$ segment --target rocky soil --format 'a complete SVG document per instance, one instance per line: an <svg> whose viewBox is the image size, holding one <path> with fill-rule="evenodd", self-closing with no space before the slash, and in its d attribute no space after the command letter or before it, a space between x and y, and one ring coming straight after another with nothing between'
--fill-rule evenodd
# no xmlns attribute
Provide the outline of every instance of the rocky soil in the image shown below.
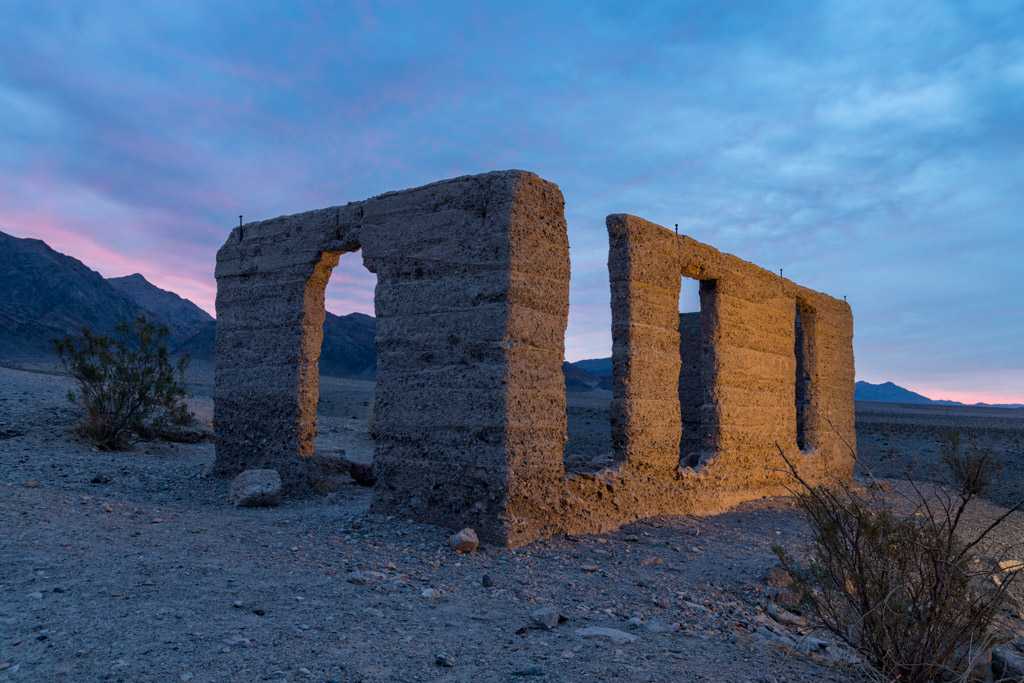
<svg viewBox="0 0 1024 683"><path fill-rule="evenodd" d="M773 606L773 543L799 548L807 532L787 500L764 500L715 518L666 518L630 525L612 535L553 539L514 551L484 546L474 553L458 554L448 544L451 531L367 513L372 490L349 483L332 493L268 509L236 508L227 503L228 482L204 476L213 458L212 444L139 443L127 453L100 453L74 438L65 377L0 368L0 681L516 681L862 681L842 648ZM320 448L369 457L365 425L372 383L324 378ZM209 382L199 379L193 406L201 421L210 420ZM1024 536L1018 519L1010 532Z"/></svg>
<svg viewBox="0 0 1024 683"><path fill-rule="evenodd" d="M993 408L960 406L923 406L860 402L857 406L857 445L861 471L880 477L904 477L909 469L915 479L941 479L944 469L941 458L955 434L962 451L987 452L1001 464L1002 470L991 494L992 499L1003 505L1012 506L1024 498L1024 409Z"/></svg>

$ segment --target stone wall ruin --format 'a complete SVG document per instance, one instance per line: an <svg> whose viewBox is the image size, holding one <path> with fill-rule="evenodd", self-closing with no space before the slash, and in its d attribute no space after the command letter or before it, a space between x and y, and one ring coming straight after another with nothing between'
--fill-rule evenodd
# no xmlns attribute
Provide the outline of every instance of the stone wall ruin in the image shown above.
<svg viewBox="0 0 1024 683"><path fill-rule="evenodd" d="M569 294L569 252L563 200L559 187L526 171L505 171L453 179L344 205L235 227L217 257L217 364L215 386L216 472L228 476L256 466L277 468L289 492L300 492L307 486L316 424L325 286L340 257L361 249L364 265L378 277L375 295L378 365L373 430L377 479L373 508L453 528L473 526L485 541L514 546L557 533L601 532L652 515L716 513L752 498L787 493L782 449L810 482L850 478L854 456L852 317L848 305L670 230L629 215L608 216L614 376L611 426L616 465L596 473L567 474L562 460L566 434L566 402L562 366ZM679 316L680 278L701 282L701 313Z"/></svg>

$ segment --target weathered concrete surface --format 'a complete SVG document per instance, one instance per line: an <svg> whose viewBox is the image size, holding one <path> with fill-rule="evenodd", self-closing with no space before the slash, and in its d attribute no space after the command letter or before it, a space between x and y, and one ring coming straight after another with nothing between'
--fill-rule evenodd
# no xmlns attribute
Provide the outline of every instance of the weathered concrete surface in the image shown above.
<svg viewBox="0 0 1024 683"><path fill-rule="evenodd" d="M216 471L227 476L257 466L276 468L290 493L307 487L315 433L325 285L340 256L361 249L365 266L378 275L376 295L378 371L373 431L378 479L375 508L454 528L474 527L485 540L516 546L556 532L601 531L650 514L713 512L761 495L783 492L779 444L812 481L851 476L852 456L840 443L854 444L852 326L849 306L630 215L609 217L615 380L613 431L619 466L597 475L566 475L562 459L566 429L564 384L561 368L568 309L569 257L562 195L557 186L525 171L506 171L449 180L341 206L236 227L217 257L217 369L215 395ZM681 320L677 308L682 276L701 280L702 313ZM798 416L804 451L797 448ZM799 344L795 316L801 310Z"/></svg>
<svg viewBox="0 0 1024 683"><path fill-rule="evenodd" d="M578 532L612 529L635 518L666 514L710 514L757 497L787 494L788 473L779 448L811 483L851 478L855 457L852 315L847 303L803 287L738 258L634 216L608 216L614 375L612 411L613 443L620 462L614 470L568 478L559 530ZM701 313L679 316L678 306L681 276L701 280ZM803 448L798 447L798 413L800 417ZM801 334L797 336L796 311L800 308Z"/></svg>
<svg viewBox="0 0 1024 683"><path fill-rule="evenodd" d="M376 294L378 374L373 430L378 478L376 509L397 511L454 528L473 527L488 539L511 543L509 519L518 493L541 464L530 457L534 450L557 450L549 480L561 481L561 451L566 429L561 369L568 304L569 261L562 195L556 186L524 171L507 171L450 180L341 206L236 227L218 254L216 409L217 472L230 476L247 468L274 467L292 494L305 488L316 427L319 355L324 317L324 290L331 271L342 254L361 249L365 266L378 275Z"/></svg>

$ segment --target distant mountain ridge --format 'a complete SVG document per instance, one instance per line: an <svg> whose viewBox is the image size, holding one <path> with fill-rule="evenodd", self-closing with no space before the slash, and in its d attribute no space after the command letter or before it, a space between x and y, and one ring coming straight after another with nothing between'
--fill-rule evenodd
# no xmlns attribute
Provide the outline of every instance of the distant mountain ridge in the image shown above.
<svg viewBox="0 0 1024 683"><path fill-rule="evenodd" d="M193 336L215 319L191 301L181 297L175 293L159 288L148 281L139 272L125 277L108 278L107 282L122 294L146 312L150 318L161 321L170 330L172 346L176 346Z"/></svg>
<svg viewBox="0 0 1024 683"><path fill-rule="evenodd" d="M319 365L321 374L334 376L372 379L375 375L376 367L375 339L376 331L376 318L358 312L339 317L327 311L324 326L324 334ZM204 324L194 335L174 348L177 353L187 354L194 360L213 363L215 359L215 320Z"/></svg>
<svg viewBox="0 0 1024 683"><path fill-rule="evenodd" d="M78 334L84 326L99 334L111 334L119 323L142 315L169 328L169 349L174 353L187 353L196 361L213 363L215 356L215 320L191 301L154 285L139 273L107 279L78 260L55 250L41 240L15 237L0 231L0 331L0 360L34 360L53 356L52 340L70 334ZM358 313L342 316L326 314L320 371L331 376L373 377L376 367L375 340L376 322L373 317Z"/></svg>
<svg viewBox="0 0 1024 683"><path fill-rule="evenodd" d="M857 381L855 385L855 400L918 405L971 405L955 401L930 398L890 382L875 384L864 381ZM568 391L584 391L596 388L611 388L612 363L610 357L587 359L565 364L566 372L566 383ZM1022 408L1024 404L998 404L974 403L976 407Z"/></svg>
<svg viewBox="0 0 1024 683"><path fill-rule="evenodd" d="M84 325L100 333L110 333L120 321L134 318L141 309L97 273L78 260L53 250L41 240L19 238L0 232L0 316L0 355L7 357L29 357L52 353L52 340L70 333L77 333Z"/></svg>
<svg viewBox="0 0 1024 683"><path fill-rule="evenodd" d="M212 363L215 359L215 319L186 298L151 284L141 273L106 279L73 257L58 252L39 239L18 238L0 231L0 339L0 359L24 359L53 355L52 340L88 327L99 334L110 334L118 323L143 315L169 327L171 352L189 354L194 360ZM359 313L340 316L326 313L320 363L322 374L372 379L376 372L375 317ZM612 390L612 363L609 357L562 363L567 391ZM855 400L924 405L966 405L955 401L935 400L889 382L876 384L858 380L855 387ZM1024 404L979 404L975 406L1021 408Z"/></svg>

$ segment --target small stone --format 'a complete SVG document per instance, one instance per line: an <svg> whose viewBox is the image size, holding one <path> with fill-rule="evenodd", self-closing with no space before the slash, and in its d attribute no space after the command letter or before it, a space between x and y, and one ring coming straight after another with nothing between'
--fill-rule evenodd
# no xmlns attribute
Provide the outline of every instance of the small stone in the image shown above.
<svg viewBox="0 0 1024 683"><path fill-rule="evenodd" d="M373 465L372 463L364 463L353 461L349 461L349 471L350 475L355 482L361 486L370 487L374 486L376 482L376 477Z"/></svg>
<svg viewBox="0 0 1024 683"><path fill-rule="evenodd" d="M1016 641L995 647L991 650L991 668L996 680L1017 681L1024 680L1024 639L1017 639Z"/></svg>
<svg viewBox="0 0 1024 683"><path fill-rule="evenodd" d="M543 630L550 630L555 628L566 619L561 615L557 609L549 607L545 607L533 611L530 615L531 625L535 628Z"/></svg>
<svg viewBox="0 0 1024 683"><path fill-rule="evenodd" d="M347 577L347 581L355 585L365 585L369 583L379 581L384 579L387 577L383 573L372 571L365 571L357 570L349 573Z"/></svg>
<svg viewBox="0 0 1024 683"><path fill-rule="evenodd" d="M37 592L30 592L28 595L29 598L36 599L42 599L44 595L40 592L36 591Z"/></svg>
<svg viewBox="0 0 1024 683"><path fill-rule="evenodd" d="M266 612L264 609L260 608L254 608L252 611L253 614L257 616L265 616Z"/></svg>
<svg viewBox="0 0 1024 683"><path fill-rule="evenodd" d="M104 503L102 507L102 510L106 513L111 513L115 510L114 509L112 505L108 503Z"/></svg>
<svg viewBox="0 0 1024 683"><path fill-rule="evenodd" d="M543 676L545 672L542 667L536 665L532 665L521 669L514 670L511 675L518 677L536 677Z"/></svg>
<svg viewBox="0 0 1024 683"><path fill-rule="evenodd" d="M421 591L421 597L426 599L435 600L440 598L442 594L440 590L432 588L426 588Z"/></svg>
<svg viewBox="0 0 1024 683"><path fill-rule="evenodd" d="M793 585L794 581L789 572L780 566L776 566L769 571L765 578L766 584L772 587L779 588L787 588Z"/></svg>
<svg viewBox="0 0 1024 683"><path fill-rule="evenodd" d="M90 481L91 484L102 485L108 484L112 481L111 477L105 474L102 473L94 475Z"/></svg>
<svg viewBox="0 0 1024 683"><path fill-rule="evenodd" d="M251 469L243 472L234 479L230 486L229 498L237 507L252 507L275 506L280 503L282 492L282 485L280 477L277 471L272 469Z"/></svg>
<svg viewBox="0 0 1024 683"><path fill-rule="evenodd" d="M659 619L653 618L642 624L645 630L650 633L668 633L677 630L676 625L667 624Z"/></svg>
<svg viewBox="0 0 1024 683"><path fill-rule="evenodd" d="M791 612L777 605L773 602L769 602L767 606L767 612L774 620L781 624L794 627L802 627L807 626L807 619Z"/></svg>
<svg viewBox="0 0 1024 683"><path fill-rule="evenodd" d="M232 603L232 607L237 608L239 609L244 607L244 602L240 600L236 600Z"/></svg>
<svg viewBox="0 0 1024 683"><path fill-rule="evenodd" d="M810 636L806 636L798 641L797 646L798 650L807 654L822 652L828 651L829 642L821 639Z"/></svg>
<svg viewBox="0 0 1024 683"><path fill-rule="evenodd" d="M186 683L193 680L194 676L193 672L184 672L179 675L179 679L182 683Z"/></svg>
<svg viewBox="0 0 1024 683"><path fill-rule="evenodd" d="M655 600L655 605L663 609L667 609L671 607L671 601L665 597L661 597Z"/></svg>
<svg viewBox="0 0 1024 683"><path fill-rule="evenodd" d="M37 480L28 480L24 482L24 487L29 488L37 488L40 486L40 482Z"/></svg>
<svg viewBox="0 0 1024 683"><path fill-rule="evenodd" d="M447 668L451 668L455 666L455 659L451 655L444 653L438 653L435 658L435 664L439 666Z"/></svg>
<svg viewBox="0 0 1024 683"><path fill-rule="evenodd" d="M1017 560L1004 560L999 562L999 568L1004 572L1015 573L1024 569L1024 562Z"/></svg>
<svg viewBox="0 0 1024 683"><path fill-rule="evenodd" d="M638 617L639 616L634 616L627 620L627 624L633 628L638 628L642 626L643 622L642 618Z"/></svg>
<svg viewBox="0 0 1024 683"><path fill-rule="evenodd" d="M471 553L476 551L479 545L479 540L475 531L471 528L467 527L453 535L449 539L449 544L456 552L463 553Z"/></svg>
<svg viewBox="0 0 1024 683"><path fill-rule="evenodd" d="M484 588L490 588L494 586L494 582L492 578L488 574L484 574L481 579L481 583Z"/></svg>
<svg viewBox="0 0 1024 683"><path fill-rule="evenodd" d="M581 566L582 571L589 573L593 573L599 571L600 568L596 565L592 564L585 564Z"/></svg>
<svg viewBox="0 0 1024 683"><path fill-rule="evenodd" d="M577 637L588 639L599 639L608 640L618 645L633 643L637 641L639 637L617 629L604 627L587 627L575 630Z"/></svg>

